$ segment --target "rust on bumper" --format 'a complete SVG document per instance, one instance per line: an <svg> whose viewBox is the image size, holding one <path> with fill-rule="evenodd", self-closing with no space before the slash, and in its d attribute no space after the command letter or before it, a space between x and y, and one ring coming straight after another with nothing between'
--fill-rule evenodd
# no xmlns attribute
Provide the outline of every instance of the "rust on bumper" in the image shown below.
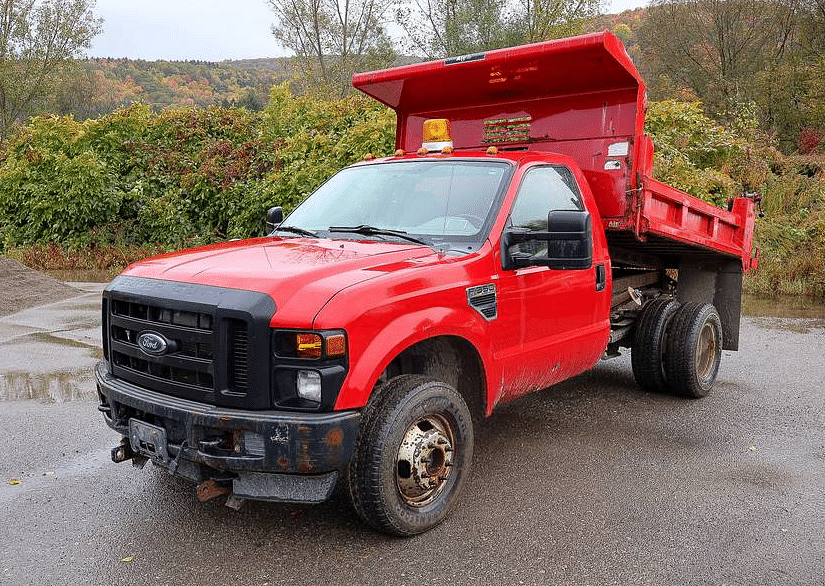
<svg viewBox="0 0 825 586"><path fill-rule="evenodd" d="M210 478L230 477L242 473L269 473L315 475L342 470L348 463L354 452L360 420L360 411L317 413L232 410L160 394L111 376L103 362L95 370L101 408L107 424L123 435L129 435L129 419L135 419L166 429L168 460L154 462L173 473L201 482Z"/></svg>

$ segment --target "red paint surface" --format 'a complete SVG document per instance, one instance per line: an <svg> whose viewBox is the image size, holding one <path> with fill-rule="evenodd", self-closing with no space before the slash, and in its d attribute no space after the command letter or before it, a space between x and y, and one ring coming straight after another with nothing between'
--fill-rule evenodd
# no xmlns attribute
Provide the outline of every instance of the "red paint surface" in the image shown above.
<svg viewBox="0 0 825 586"><path fill-rule="evenodd" d="M741 259L746 272L751 265L753 201L739 197L729 213L652 179L653 145L644 133L645 85L618 37L606 32L486 52L481 59L452 64L443 60L354 75L353 86L397 110L397 147L413 153L421 146L423 120L430 118L448 118L451 123L456 154L489 146L483 141L485 121L530 117L529 138L497 146L570 156L582 171L592 191L606 229L628 230L643 239L646 234L658 235ZM610 145L628 143L627 155L610 156ZM618 169L604 169L610 163L619 163Z"/></svg>

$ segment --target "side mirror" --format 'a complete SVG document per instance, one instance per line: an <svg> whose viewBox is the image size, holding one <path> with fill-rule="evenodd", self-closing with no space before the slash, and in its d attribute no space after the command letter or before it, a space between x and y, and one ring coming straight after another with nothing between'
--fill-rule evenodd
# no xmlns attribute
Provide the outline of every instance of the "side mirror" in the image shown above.
<svg viewBox="0 0 825 586"><path fill-rule="evenodd" d="M548 215L548 231L530 231L519 229L506 229L501 240L503 270L509 270L531 266L543 266L559 270L581 270L590 268L592 264L592 229L590 213L586 211L551 211Z"/></svg>
<svg viewBox="0 0 825 586"><path fill-rule="evenodd" d="M284 217L283 212L283 208L280 206L270 208L267 212L266 217L266 233L268 234L272 232L275 228L283 222Z"/></svg>

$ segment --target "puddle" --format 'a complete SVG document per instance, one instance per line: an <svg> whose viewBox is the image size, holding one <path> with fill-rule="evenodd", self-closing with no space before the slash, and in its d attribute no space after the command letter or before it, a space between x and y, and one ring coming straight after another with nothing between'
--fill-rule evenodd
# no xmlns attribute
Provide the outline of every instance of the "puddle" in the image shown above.
<svg viewBox="0 0 825 586"><path fill-rule="evenodd" d="M33 342L53 344L74 348L78 348L88 350L92 350L95 358L102 358L102 350L96 345L68 338L59 337L47 332L34 332L16 338L10 342L11 345L28 343ZM94 323L87 327L94 327Z"/></svg>
<svg viewBox="0 0 825 586"><path fill-rule="evenodd" d="M825 320L825 302L808 297L796 296L761 297L749 295L743 295L742 315L754 317L801 318L813 320Z"/></svg>
<svg viewBox="0 0 825 586"><path fill-rule="evenodd" d="M0 374L0 402L35 400L47 403L54 403L95 400L97 396L95 383L91 370L80 372L68 372L43 374L21 373L10 373Z"/></svg>
<svg viewBox="0 0 825 586"><path fill-rule="evenodd" d="M809 334L814 330L825 329L825 303L809 297L796 296L761 297L745 295L743 299L742 315L756 318L760 326L771 329L792 332L800 334Z"/></svg>
<svg viewBox="0 0 825 586"><path fill-rule="evenodd" d="M104 448L93 452L76 457L53 470L48 470L49 474L39 473L23 478L21 485L11 486L0 486L0 505L8 504L14 500L31 491L41 490L52 491L59 489L60 483L78 477L89 477L112 464L110 453L110 448Z"/></svg>

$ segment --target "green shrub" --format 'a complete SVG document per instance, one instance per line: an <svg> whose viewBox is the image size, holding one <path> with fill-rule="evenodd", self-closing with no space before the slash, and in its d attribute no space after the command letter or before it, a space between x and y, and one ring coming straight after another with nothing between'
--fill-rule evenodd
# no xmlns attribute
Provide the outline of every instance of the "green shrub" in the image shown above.
<svg viewBox="0 0 825 586"><path fill-rule="evenodd" d="M269 106L260 114L233 108L170 110L155 114L148 106L136 105L81 124L69 117L46 116L32 119L6 146L0 157L0 248L23 256L28 246L43 258L54 243L62 250L100 250L108 258L133 258L127 251L159 250L263 234L265 209L279 204L289 211L337 170L370 154L389 155L394 147L394 112L367 98L356 96L332 102L291 95L286 85L273 87ZM760 269L746 280L748 289L762 293L810 293L825 296L825 165L821 155L786 157L754 134L746 122L734 126L749 142L704 116L698 103L665 102L650 104L646 128L656 144L654 174L658 179L724 208L728 198L749 191L762 192L767 219L757 220L756 241L763 251Z"/></svg>
<svg viewBox="0 0 825 586"><path fill-rule="evenodd" d="M0 166L0 241L4 248L49 243L78 247L93 243L145 247L163 246L168 248L262 234L265 210L276 204L290 210L333 173L369 153L390 154L394 143L394 115L390 110L362 97L327 102L292 96L285 85L273 88L271 104L262 114L234 108L171 110L155 114L145 105L132 106L96 120L79 123L68 117L36 117L8 144Z"/></svg>
<svg viewBox="0 0 825 586"><path fill-rule="evenodd" d="M731 132L705 116L699 102L680 102L670 100L649 104L645 128L655 143L654 175L657 179L717 206L724 206L729 198L741 194L741 189L731 172L736 162L741 159L746 150L744 143Z"/></svg>

